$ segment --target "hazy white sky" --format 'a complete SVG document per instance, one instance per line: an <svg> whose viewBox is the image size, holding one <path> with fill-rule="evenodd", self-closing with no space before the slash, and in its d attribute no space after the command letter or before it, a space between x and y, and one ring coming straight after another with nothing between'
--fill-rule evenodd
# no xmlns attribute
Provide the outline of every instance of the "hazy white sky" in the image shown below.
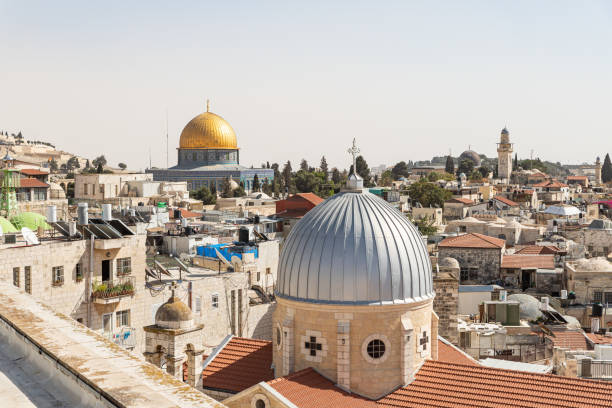
<svg viewBox="0 0 612 408"><path fill-rule="evenodd" d="M345 168L350 164L346 151L355 136L369 165L430 158L434 155L457 154L471 146L476 151L494 157L500 129L507 123L519 157L528 157L532 148L540 158L567 163L591 162L612 149L610 99L612 92L612 3L604 1L371 1L187 2L135 1L73 2L0 0L0 130L22 131L26 137L54 142L59 148L90 157L104 153L112 165L124 161L133 169L148 166L150 147L154 166L165 166L165 111L169 111L170 165L175 165L179 134L188 120L205 110L205 99L211 98L211 110L227 119L237 133L242 165L291 160L295 168L302 157L316 165L324 153L330 164Z"/></svg>

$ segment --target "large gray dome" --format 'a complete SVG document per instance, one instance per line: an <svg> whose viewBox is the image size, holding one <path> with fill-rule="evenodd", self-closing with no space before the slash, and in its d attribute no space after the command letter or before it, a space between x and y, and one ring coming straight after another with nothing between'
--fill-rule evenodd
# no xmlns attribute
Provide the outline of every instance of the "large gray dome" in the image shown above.
<svg viewBox="0 0 612 408"><path fill-rule="evenodd" d="M408 303L434 297L431 265L426 247L416 227L402 214L383 200L368 192L347 191L336 194L315 207L304 216L291 231L284 245L279 262L277 295L284 298L321 303L344 304L379 304Z"/></svg>
<svg viewBox="0 0 612 408"><path fill-rule="evenodd" d="M458 160L459 164L464 160L469 160L473 162L474 168L480 167L481 165L481 160L480 155L476 152L472 150L466 150L468 151L464 151L459 157Z"/></svg>

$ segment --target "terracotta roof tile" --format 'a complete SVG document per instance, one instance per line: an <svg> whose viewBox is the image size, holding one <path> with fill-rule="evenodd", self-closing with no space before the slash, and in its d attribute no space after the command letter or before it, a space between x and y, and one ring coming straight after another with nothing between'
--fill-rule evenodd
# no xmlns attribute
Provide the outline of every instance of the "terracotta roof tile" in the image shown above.
<svg viewBox="0 0 612 408"><path fill-rule="evenodd" d="M20 181L20 187L23 188L38 188L36 187L44 188L48 188L49 184L43 182L37 179L33 178L21 178Z"/></svg>
<svg viewBox="0 0 612 408"><path fill-rule="evenodd" d="M25 175L31 176L42 175L49 175L49 173L35 169L21 169L20 172Z"/></svg>
<svg viewBox="0 0 612 408"><path fill-rule="evenodd" d="M494 196L493 199L497 200L509 206L519 206L519 204L503 196L497 195L498 196Z"/></svg>
<svg viewBox="0 0 612 408"><path fill-rule="evenodd" d="M554 260L554 255L542 255L520 254L516 255L504 255L502 259L501 268L524 269L531 269L535 268L542 269L555 269Z"/></svg>
<svg viewBox="0 0 612 408"><path fill-rule="evenodd" d="M535 184L534 183L534 187L544 187L555 188L568 187L568 185L560 182L556 180L550 180L541 183Z"/></svg>
<svg viewBox="0 0 612 408"><path fill-rule="evenodd" d="M270 380L275 377L272 368L272 343L268 341L258 340L239 337L233 337L206 366L203 371L203 387L227 392L236 393L262 381Z"/></svg>
<svg viewBox="0 0 612 408"><path fill-rule="evenodd" d="M554 337L550 336L547 336L552 342L554 346L559 347L568 348L571 350L588 350L589 348L585 334L582 330L574 330L560 331L554 330Z"/></svg>
<svg viewBox="0 0 612 408"><path fill-rule="evenodd" d="M612 395L612 383L608 382L588 380L491 368L479 366L457 364L427 360L418 372L415 379L410 385L401 388L377 401L379 406L404 408L413 407L459 408L463 407L490 408L502 407L527 408L571 407L598 408L610 407L610 395Z"/></svg>
<svg viewBox="0 0 612 408"><path fill-rule="evenodd" d="M588 181L588 177L586 176L567 176L567 180L585 181Z"/></svg>
<svg viewBox="0 0 612 408"><path fill-rule="evenodd" d="M345 407L366 408L373 408L377 406L376 402L347 392L335 386L333 382L324 377L312 368L308 368L289 375L285 377L281 377L268 382L269 385L298 407L303 408Z"/></svg>
<svg viewBox="0 0 612 408"><path fill-rule="evenodd" d="M612 344L612 336L608 336L599 334L591 333L585 333L588 338L588 340L594 344Z"/></svg>
<svg viewBox="0 0 612 408"><path fill-rule="evenodd" d="M556 254L561 251L558 247L550 245L549 246L533 245L527 245L515 252L515 254L528 255L526 254L537 255L552 254Z"/></svg>
<svg viewBox="0 0 612 408"><path fill-rule="evenodd" d="M317 205L324 201L324 199L320 197L313 193L297 193L290 197L289 199L296 197L300 197L305 200L309 201L311 203L316 206Z"/></svg>
<svg viewBox="0 0 612 408"><path fill-rule="evenodd" d="M441 241L438 245L438 247L474 248L503 248L505 244L505 240L477 233L470 233L462 235L449 237Z"/></svg>
<svg viewBox="0 0 612 408"><path fill-rule="evenodd" d="M461 364L472 365L479 365L479 363L460 349L456 347L447 341L446 340L438 339L438 361Z"/></svg>
<svg viewBox="0 0 612 408"><path fill-rule="evenodd" d="M466 198L452 198L452 199L445 201L448 202L456 202L468 205L470 205L474 204L474 201Z"/></svg>
<svg viewBox="0 0 612 408"><path fill-rule="evenodd" d="M284 218L301 218L310 210L306 209L292 209L288 210L284 210L274 215L277 217Z"/></svg>

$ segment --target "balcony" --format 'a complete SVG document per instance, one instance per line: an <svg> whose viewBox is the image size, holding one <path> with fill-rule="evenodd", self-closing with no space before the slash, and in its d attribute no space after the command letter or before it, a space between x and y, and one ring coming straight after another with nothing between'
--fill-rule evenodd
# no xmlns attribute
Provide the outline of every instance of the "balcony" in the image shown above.
<svg viewBox="0 0 612 408"><path fill-rule="evenodd" d="M94 282L92 285L92 298L95 304L107 304L119 302L122 297L131 296L135 294L134 277L127 276L129 277L124 277L118 278L112 281Z"/></svg>
<svg viewBox="0 0 612 408"><path fill-rule="evenodd" d="M123 348L133 350L136 344L135 333L135 328L129 327L122 327L121 329L115 332L105 333L105 336L111 341Z"/></svg>

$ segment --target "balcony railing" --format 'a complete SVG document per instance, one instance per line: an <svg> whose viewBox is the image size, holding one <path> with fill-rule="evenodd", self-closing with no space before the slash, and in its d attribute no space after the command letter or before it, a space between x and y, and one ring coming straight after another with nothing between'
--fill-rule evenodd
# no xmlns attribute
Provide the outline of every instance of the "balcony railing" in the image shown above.
<svg viewBox="0 0 612 408"><path fill-rule="evenodd" d="M122 347L128 349L134 349L136 341L135 338L135 328L131 327L122 327L121 329L115 332L111 333L107 333L105 334L109 340Z"/></svg>
<svg viewBox="0 0 612 408"><path fill-rule="evenodd" d="M612 378L612 361L606 360L593 360L591 363L591 378L605 378L609 379Z"/></svg>
<svg viewBox="0 0 612 408"><path fill-rule="evenodd" d="M121 277L112 281L94 282L92 285L92 295L93 299L107 299L133 295L135 290L133 277Z"/></svg>

